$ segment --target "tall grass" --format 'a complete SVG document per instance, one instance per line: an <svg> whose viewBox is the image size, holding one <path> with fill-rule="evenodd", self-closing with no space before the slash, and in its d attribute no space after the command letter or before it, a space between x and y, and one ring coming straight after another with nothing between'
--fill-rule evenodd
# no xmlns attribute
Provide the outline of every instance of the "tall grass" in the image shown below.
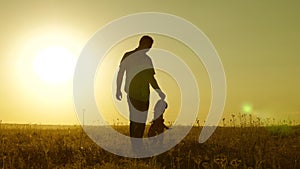
<svg viewBox="0 0 300 169"><path fill-rule="evenodd" d="M93 142L86 134L82 134L82 130L80 126L53 126L31 125L16 125L0 124L0 168L88 168L144 168L149 169L167 168L176 169L184 168L229 169L257 169L270 168L274 169L281 168L295 169L299 168L300 150L300 126L294 126L281 124L277 125L271 123L267 125L253 116L251 123L249 117L239 117L239 115L231 116L231 121L226 119L224 121L225 125L218 128L208 141L202 144L198 144L198 137L202 127L196 124L185 138L180 143L170 150L160 155L154 157L141 159L135 159L120 157L104 150ZM115 126L115 129L128 136L128 126Z"/></svg>

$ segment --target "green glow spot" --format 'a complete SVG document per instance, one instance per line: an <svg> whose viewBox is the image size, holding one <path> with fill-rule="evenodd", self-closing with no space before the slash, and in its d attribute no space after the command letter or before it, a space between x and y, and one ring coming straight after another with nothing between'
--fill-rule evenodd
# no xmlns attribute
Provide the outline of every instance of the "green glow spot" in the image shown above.
<svg viewBox="0 0 300 169"><path fill-rule="evenodd" d="M247 113L251 113L252 111L252 105L248 104L244 104L242 108L243 112Z"/></svg>

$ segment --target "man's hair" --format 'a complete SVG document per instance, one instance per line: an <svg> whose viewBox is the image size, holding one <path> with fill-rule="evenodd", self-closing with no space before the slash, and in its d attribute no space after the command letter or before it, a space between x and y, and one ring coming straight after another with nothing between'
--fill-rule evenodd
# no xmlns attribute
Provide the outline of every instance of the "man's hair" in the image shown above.
<svg viewBox="0 0 300 169"><path fill-rule="evenodd" d="M139 46L148 46L153 44L153 40L150 36L146 35L142 37L139 42Z"/></svg>

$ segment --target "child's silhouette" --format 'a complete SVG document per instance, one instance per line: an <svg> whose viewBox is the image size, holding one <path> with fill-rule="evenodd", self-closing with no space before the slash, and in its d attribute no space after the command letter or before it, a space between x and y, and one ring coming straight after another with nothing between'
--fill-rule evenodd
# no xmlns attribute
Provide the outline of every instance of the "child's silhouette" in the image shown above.
<svg viewBox="0 0 300 169"><path fill-rule="evenodd" d="M151 125L149 129L148 136L148 137L152 137L160 134L164 132L164 129L170 129L164 124L163 113L164 113L166 108L168 107L167 103L163 100L159 100L156 104L154 108L154 120L153 120ZM162 142L162 140L159 141ZM162 138L163 140L163 137Z"/></svg>

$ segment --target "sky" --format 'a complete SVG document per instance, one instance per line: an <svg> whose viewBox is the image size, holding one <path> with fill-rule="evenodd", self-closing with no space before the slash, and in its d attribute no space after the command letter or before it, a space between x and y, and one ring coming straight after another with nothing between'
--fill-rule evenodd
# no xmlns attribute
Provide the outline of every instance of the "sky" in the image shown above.
<svg viewBox="0 0 300 169"><path fill-rule="evenodd" d="M143 1L70 1L32 1L2 0L0 7L0 17L1 21L0 34L0 120L5 123L78 124L78 117L83 113L74 108L72 78L77 59L88 40L102 27L110 22L123 16L140 12L160 12L172 14L185 19L199 28L211 41L218 53L225 70L227 86L227 95L224 113L224 117L228 118L231 114L240 113L252 113L261 118L274 118L280 120L293 120L300 123L300 77L300 57L300 31L299 12L300 2L294 1L264 0L242 1L235 0L225 1L153 1L149 2ZM107 121L112 122L123 119L117 116L119 110L126 110L126 102L117 102L114 98L114 84L113 79L118 67L119 62L124 52L136 49L140 34L122 41L110 50L98 70L95 79L95 97L98 105L103 111ZM154 39L154 48L159 48L171 51L185 61L196 77L201 97L199 116L200 120L204 121L210 106L211 92L208 76L201 62L197 61L193 52L183 44L171 38L158 35L152 35ZM157 71L156 78L167 96L167 100L171 105L166 114L166 121L174 121L180 109L180 93L177 81L165 72ZM152 100L158 99L154 95Z"/></svg>

